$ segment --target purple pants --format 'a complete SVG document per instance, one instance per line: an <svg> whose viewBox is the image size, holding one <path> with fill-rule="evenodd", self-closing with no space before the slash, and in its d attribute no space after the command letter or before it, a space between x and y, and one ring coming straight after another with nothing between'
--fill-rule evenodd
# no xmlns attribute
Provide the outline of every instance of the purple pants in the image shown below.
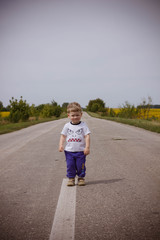
<svg viewBox="0 0 160 240"><path fill-rule="evenodd" d="M67 175L65 175L69 178L75 178L76 175L78 175L78 177L85 177L85 173L86 169L85 165L86 157L84 154L84 152L73 152L65 151L66 160L67 166Z"/></svg>

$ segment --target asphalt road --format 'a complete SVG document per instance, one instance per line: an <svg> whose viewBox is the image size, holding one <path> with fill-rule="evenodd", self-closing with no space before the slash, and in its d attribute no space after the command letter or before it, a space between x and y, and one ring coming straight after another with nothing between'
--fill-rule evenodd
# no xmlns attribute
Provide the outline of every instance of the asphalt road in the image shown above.
<svg viewBox="0 0 160 240"><path fill-rule="evenodd" d="M87 170L86 181L87 185L83 187L76 186L75 240L104 240L160 240L160 135L141 129L109 121L92 118L85 114L82 120L86 121L91 131L91 153L87 158ZM64 119L51 122L39 124L16 132L3 135L0 135L0 240L48 240L50 235L59 195L62 182L66 174L66 168L64 154L58 152L58 146L60 133L63 126L68 120Z"/></svg>

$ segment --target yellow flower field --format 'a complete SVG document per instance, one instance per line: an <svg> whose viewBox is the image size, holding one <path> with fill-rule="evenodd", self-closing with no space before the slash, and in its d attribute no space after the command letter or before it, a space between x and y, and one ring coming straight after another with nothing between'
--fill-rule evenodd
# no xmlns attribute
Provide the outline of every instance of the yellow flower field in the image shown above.
<svg viewBox="0 0 160 240"><path fill-rule="evenodd" d="M154 117L159 120L160 120L160 109L150 109L148 116L150 118ZM0 112L0 117L4 118L9 116L10 112ZM116 114L121 110L119 108L113 108L113 109ZM147 119L147 116L146 117Z"/></svg>
<svg viewBox="0 0 160 240"><path fill-rule="evenodd" d="M0 117L4 118L9 116L10 112L0 112Z"/></svg>
<svg viewBox="0 0 160 240"><path fill-rule="evenodd" d="M150 118L154 117L160 120L160 109L150 109L148 116ZM113 108L113 109L116 114L121 110L119 108ZM147 116L146 117L147 119Z"/></svg>
<svg viewBox="0 0 160 240"><path fill-rule="evenodd" d="M119 113L120 109L118 108L113 108L113 109L116 114Z"/></svg>
<svg viewBox="0 0 160 240"><path fill-rule="evenodd" d="M160 119L160 109L151 109L149 112L149 117L152 117L153 116L159 119Z"/></svg>

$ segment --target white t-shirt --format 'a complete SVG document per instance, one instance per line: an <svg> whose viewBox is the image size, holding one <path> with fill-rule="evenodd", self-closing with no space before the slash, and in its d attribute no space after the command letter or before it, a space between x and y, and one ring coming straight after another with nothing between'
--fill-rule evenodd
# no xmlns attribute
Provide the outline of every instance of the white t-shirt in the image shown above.
<svg viewBox="0 0 160 240"><path fill-rule="evenodd" d="M61 134L66 136L66 143L65 150L68 151L73 152L77 152L84 151L85 147L85 136L91 133L88 127L85 122L81 122L78 124L73 124L70 122L65 124L61 133Z"/></svg>

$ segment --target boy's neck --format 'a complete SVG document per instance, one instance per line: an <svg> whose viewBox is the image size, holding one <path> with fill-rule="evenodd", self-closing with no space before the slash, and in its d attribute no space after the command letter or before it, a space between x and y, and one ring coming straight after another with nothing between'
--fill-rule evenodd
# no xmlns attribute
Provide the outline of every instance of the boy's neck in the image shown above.
<svg viewBox="0 0 160 240"><path fill-rule="evenodd" d="M82 122L81 121L77 123L69 122L73 125L78 125Z"/></svg>

